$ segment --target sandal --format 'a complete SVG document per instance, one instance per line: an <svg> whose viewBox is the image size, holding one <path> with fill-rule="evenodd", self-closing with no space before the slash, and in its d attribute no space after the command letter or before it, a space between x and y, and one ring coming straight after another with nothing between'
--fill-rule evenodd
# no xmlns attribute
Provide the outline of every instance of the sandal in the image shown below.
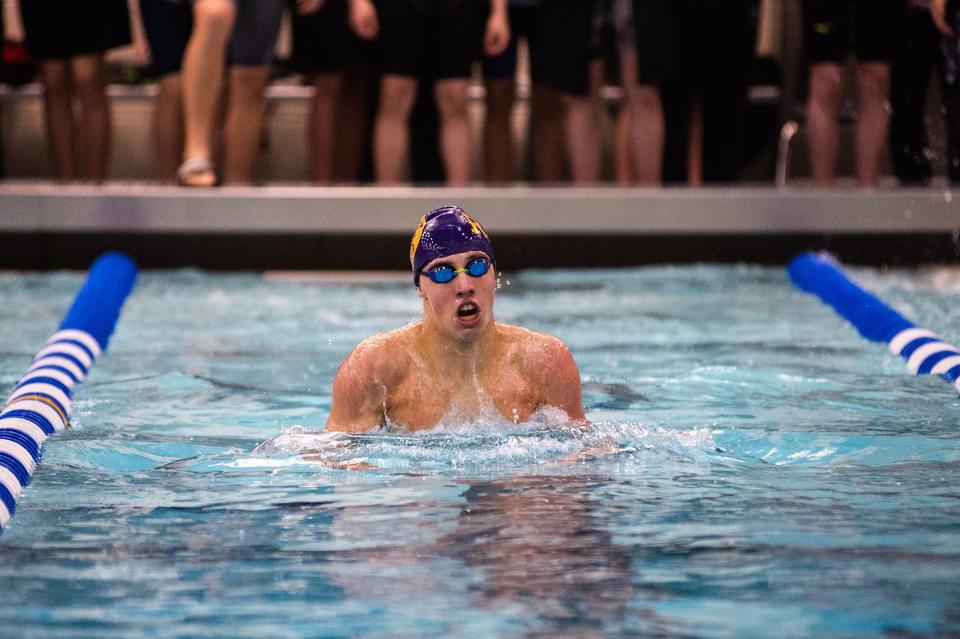
<svg viewBox="0 0 960 639"><path fill-rule="evenodd" d="M217 183L217 177L215 171L215 167L207 157L202 155L196 155L185 160L178 168L176 176L178 185L188 187L214 187Z"/></svg>

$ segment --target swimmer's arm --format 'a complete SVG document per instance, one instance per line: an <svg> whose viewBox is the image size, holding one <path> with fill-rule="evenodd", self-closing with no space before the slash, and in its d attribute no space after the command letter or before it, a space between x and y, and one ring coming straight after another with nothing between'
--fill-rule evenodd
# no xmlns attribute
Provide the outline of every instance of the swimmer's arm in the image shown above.
<svg viewBox="0 0 960 639"><path fill-rule="evenodd" d="M582 392L580 375L572 355L567 347L559 339L553 338L542 351L547 360L542 368L546 374L544 380L542 404L552 406L564 410L571 421L584 425L588 424L582 403Z"/></svg>
<svg viewBox="0 0 960 639"><path fill-rule="evenodd" d="M326 425L327 431L363 432L379 426L382 421L386 399L386 386L379 381L379 357L375 350L361 345L348 356L339 369L333 383L332 404Z"/></svg>

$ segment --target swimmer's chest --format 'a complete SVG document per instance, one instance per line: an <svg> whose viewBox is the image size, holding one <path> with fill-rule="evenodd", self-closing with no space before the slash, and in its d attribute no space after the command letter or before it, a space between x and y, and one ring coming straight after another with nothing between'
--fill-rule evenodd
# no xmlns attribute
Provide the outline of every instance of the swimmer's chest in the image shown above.
<svg viewBox="0 0 960 639"><path fill-rule="evenodd" d="M540 405L540 390L534 380L528 379L515 370L500 369L483 377L449 380L421 373L409 375L393 389L387 389L386 418L391 422L405 425L414 429L431 428L448 416L454 415L463 420L477 419L489 414L491 406L503 417L515 422L525 421Z"/></svg>

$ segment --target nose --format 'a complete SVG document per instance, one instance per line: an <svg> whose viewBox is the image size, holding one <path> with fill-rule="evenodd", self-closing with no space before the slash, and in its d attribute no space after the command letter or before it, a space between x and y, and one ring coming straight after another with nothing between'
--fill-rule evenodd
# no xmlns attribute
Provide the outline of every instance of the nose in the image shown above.
<svg viewBox="0 0 960 639"><path fill-rule="evenodd" d="M462 273L454 279L457 291L457 296L460 297L467 296L473 294L475 289L473 280L476 279L469 276L465 273Z"/></svg>

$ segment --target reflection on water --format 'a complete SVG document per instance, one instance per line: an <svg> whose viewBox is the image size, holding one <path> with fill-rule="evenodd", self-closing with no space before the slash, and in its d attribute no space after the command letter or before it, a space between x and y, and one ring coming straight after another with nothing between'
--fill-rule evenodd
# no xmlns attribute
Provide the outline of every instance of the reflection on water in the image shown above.
<svg viewBox="0 0 960 639"><path fill-rule="evenodd" d="M470 483L463 495L466 501L457 521L456 530L438 540L438 550L482 572L486 579L470 588L473 605L498 613L512 611L527 622L530 636L575 637L605 636L607 632L623 631L632 615L629 605L634 596L631 566L631 550L614 542L607 526L596 518L596 506L589 487L608 479L571 476L552 477L534 476L517 476Z"/></svg>

